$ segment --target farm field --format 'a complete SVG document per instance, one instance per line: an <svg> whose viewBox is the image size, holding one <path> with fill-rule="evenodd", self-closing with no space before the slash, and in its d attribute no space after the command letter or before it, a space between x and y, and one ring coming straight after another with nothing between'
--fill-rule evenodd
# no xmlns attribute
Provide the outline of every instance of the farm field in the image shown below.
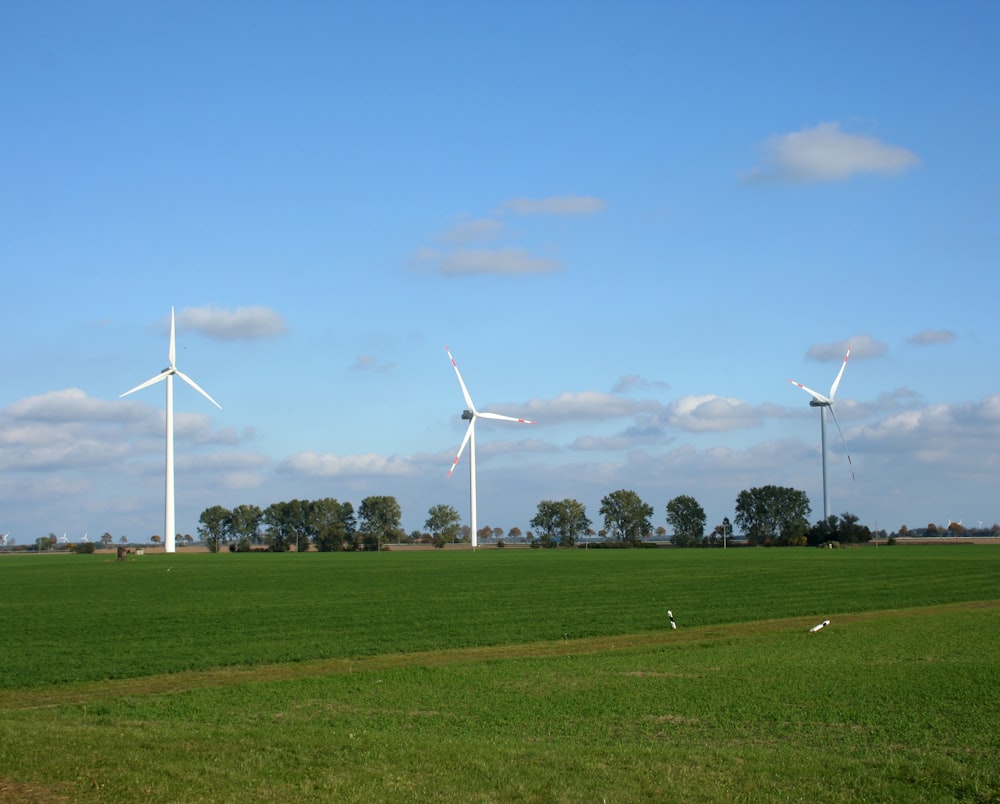
<svg viewBox="0 0 1000 804"><path fill-rule="evenodd" d="M108 556L2 556L0 562L4 607L0 679L0 801L781 801L1000 801L1000 550L973 545L846 549L421 552L372 554L152 554L121 563ZM832 624L816 634L808 629L825 618Z"/></svg>

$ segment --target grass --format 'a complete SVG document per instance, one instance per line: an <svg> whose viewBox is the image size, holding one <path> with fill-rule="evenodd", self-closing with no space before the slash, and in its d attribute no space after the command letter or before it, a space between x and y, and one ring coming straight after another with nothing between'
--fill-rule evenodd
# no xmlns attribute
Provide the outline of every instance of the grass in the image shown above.
<svg viewBox="0 0 1000 804"><path fill-rule="evenodd" d="M504 551L372 555L150 556L122 564L98 556L18 557L0 562L6 604L0 674L0 800L133 801L361 800L480 801L783 801L1000 801L1000 702L1000 552L985 546L828 551L786 550L572 552ZM807 628L827 616L832 626L814 635ZM667 607L673 610L680 628L665 630Z"/></svg>

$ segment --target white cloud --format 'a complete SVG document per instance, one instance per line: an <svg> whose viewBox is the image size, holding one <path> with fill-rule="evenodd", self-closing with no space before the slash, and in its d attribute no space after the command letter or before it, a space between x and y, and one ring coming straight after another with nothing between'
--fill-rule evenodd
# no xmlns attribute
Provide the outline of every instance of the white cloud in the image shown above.
<svg viewBox="0 0 1000 804"><path fill-rule="evenodd" d="M522 249L507 248L503 249L463 249L445 253L437 253L425 250L418 254L418 258L432 264L437 272L446 276L503 275L507 276L551 273L562 270L563 264L560 260L535 257Z"/></svg>
<svg viewBox="0 0 1000 804"><path fill-rule="evenodd" d="M831 343L812 345L806 353L807 359L823 362L842 362L849 346L851 350L850 360L862 360L872 358L882 357L888 353L888 346L868 335L857 335L853 337Z"/></svg>
<svg viewBox="0 0 1000 804"><path fill-rule="evenodd" d="M381 477L389 476L402 477L421 474L425 471L424 462L410 457L385 456L374 454L352 455L342 456L305 451L290 456L282 461L278 468L280 472L285 472L311 476L336 477L372 476Z"/></svg>
<svg viewBox="0 0 1000 804"><path fill-rule="evenodd" d="M763 422L762 412L740 399L710 395L685 395L668 404L665 420L670 426L690 432L718 432L760 426Z"/></svg>
<svg viewBox="0 0 1000 804"><path fill-rule="evenodd" d="M856 175L869 173L890 174L901 173L919 164L919 157L903 147L887 145L874 138L842 132L839 122L821 124L814 128L771 137L761 147L763 165L750 172L744 179L750 182L772 181L798 183L842 181Z"/></svg>
<svg viewBox="0 0 1000 804"><path fill-rule="evenodd" d="M955 339L955 333L949 330L938 330L928 329L908 338L906 342L911 345L921 346L934 345L943 345L952 343Z"/></svg>
<svg viewBox="0 0 1000 804"><path fill-rule="evenodd" d="M275 311L263 306L251 306L230 310L208 306L196 308L187 308L177 313L177 322L179 326L196 330L207 337L224 340L251 339L264 338L282 334L288 330L285 320Z"/></svg>
<svg viewBox="0 0 1000 804"><path fill-rule="evenodd" d="M118 402L91 398L82 390L77 388L66 388L23 399L13 403L0 414L6 417L22 420L54 422L111 421L121 421L124 413L126 418L136 418L135 409Z"/></svg>
<svg viewBox="0 0 1000 804"><path fill-rule="evenodd" d="M436 238L440 241L454 243L468 243L492 240L500 236L506 228L503 222L495 219L485 218L484 219L466 220L459 221Z"/></svg>
<svg viewBox="0 0 1000 804"><path fill-rule="evenodd" d="M629 400L619 396L593 391L575 392L565 392L550 400L532 399L526 405L520 406L518 415L548 424L585 420L603 420L637 415L645 413L656 413L662 410L662 406L654 401Z"/></svg>
<svg viewBox="0 0 1000 804"><path fill-rule="evenodd" d="M511 199L503 203L504 209L523 215L541 214L554 215L588 215L603 211L606 207L606 201L590 196L563 196L538 199L520 198Z"/></svg>
<svg viewBox="0 0 1000 804"><path fill-rule="evenodd" d="M668 384L664 382L647 380L638 375L623 375L615 384L612 389L612 393L627 393L643 391L662 390L669 388Z"/></svg>
<svg viewBox="0 0 1000 804"><path fill-rule="evenodd" d="M366 354L362 354L357 357L353 366L356 370L382 372L388 372L395 368L395 363L390 362L380 363L376 357Z"/></svg>

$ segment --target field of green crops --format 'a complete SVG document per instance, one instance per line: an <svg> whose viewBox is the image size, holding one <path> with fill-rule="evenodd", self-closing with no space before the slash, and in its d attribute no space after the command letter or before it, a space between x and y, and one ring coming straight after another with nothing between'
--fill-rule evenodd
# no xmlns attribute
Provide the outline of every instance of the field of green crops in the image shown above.
<svg viewBox="0 0 1000 804"><path fill-rule="evenodd" d="M1000 551L987 545L843 549L567 551L499 550L364 554L155 554L117 563L112 556L0 555L3 648L0 652L0 801L791 801L1000 801ZM825 618L832 624L815 634L808 629Z"/></svg>

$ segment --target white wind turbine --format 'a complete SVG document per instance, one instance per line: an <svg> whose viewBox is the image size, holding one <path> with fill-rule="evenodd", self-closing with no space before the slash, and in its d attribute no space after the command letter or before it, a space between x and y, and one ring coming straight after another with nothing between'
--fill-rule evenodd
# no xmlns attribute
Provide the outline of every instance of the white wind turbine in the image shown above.
<svg viewBox="0 0 1000 804"><path fill-rule="evenodd" d="M120 398L164 380L166 389L166 451L164 548L166 553L175 553L175 528L173 422L173 379L175 375L185 382L220 409L220 405L189 377L175 367L175 333L174 310L172 306L171 311L171 324L169 348L169 365L157 375L120 395Z"/></svg>
<svg viewBox="0 0 1000 804"><path fill-rule="evenodd" d="M535 422L519 418L477 410L465 385L456 363L447 346L444 347L457 376L466 403L468 407L462 414L462 419L470 422L457 454L448 473L448 477L451 476L467 444L470 446L470 505L471 527L471 548L476 549L478 543L477 520L475 442L475 423L478 418L501 420L527 424L534 424Z"/></svg>
<svg viewBox="0 0 1000 804"><path fill-rule="evenodd" d="M848 347L843 363L832 385L828 396L823 395L793 380L788 381L813 396L809 404L820 409L823 492L824 520L828 519L830 515L827 474L826 427L825 413L828 408L832 415L842 442L849 464L852 464L842 432L834 410L834 399L850 355L850 347Z"/></svg>

